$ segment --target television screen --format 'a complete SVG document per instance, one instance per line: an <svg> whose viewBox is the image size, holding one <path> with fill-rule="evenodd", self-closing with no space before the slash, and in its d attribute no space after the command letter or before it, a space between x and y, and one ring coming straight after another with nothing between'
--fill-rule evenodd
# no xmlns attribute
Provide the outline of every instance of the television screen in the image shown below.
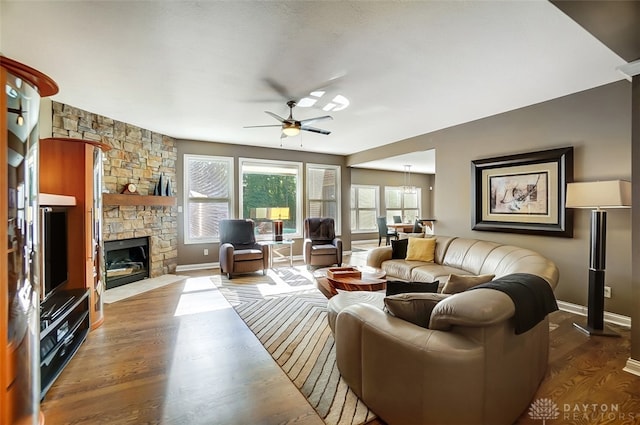
<svg viewBox="0 0 640 425"><path fill-rule="evenodd" d="M50 208L42 208L42 217L41 226L42 238L41 242L42 252L42 268L41 273L43 281L42 289L41 293L42 299L46 298L62 285L67 282L68 276L67 237L67 213L66 209Z"/></svg>

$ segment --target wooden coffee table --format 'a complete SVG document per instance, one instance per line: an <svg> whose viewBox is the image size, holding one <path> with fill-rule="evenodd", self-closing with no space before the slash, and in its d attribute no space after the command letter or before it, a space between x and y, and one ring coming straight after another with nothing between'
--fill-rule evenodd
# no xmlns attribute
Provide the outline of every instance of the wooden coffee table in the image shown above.
<svg viewBox="0 0 640 425"><path fill-rule="evenodd" d="M335 277L331 278L327 276L328 268L317 269L313 274L319 288L327 298L330 298L338 293L337 290L352 291L377 291L386 289L386 274L382 269L366 266L359 266L355 267L361 272L361 277Z"/></svg>

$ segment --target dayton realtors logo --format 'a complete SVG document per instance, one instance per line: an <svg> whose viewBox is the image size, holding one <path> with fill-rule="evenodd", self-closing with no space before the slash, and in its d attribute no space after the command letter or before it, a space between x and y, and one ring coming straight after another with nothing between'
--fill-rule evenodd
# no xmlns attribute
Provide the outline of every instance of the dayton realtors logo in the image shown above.
<svg viewBox="0 0 640 425"><path fill-rule="evenodd" d="M620 412L618 404L596 404L598 403L587 404L583 403L563 404L561 411L557 405L553 400L546 398L535 400L531 405L528 413L531 418L537 420L542 420L545 425L547 420L551 420L560 419L564 421L587 421L593 424L602 422L607 423L613 421L632 421L635 419L640 419L640 415L636 413L628 413Z"/></svg>

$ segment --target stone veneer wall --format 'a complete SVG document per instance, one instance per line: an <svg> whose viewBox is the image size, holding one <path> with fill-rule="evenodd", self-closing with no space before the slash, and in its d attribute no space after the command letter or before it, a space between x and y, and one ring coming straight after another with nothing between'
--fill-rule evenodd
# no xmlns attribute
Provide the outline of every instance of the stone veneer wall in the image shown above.
<svg viewBox="0 0 640 425"><path fill-rule="evenodd" d="M104 154L103 192L114 193L121 193L126 183L135 183L141 195L152 195L156 184L163 173L165 182L169 178L175 197L177 149L175 140L170 137L63 104L53 101L52 108L53 117L52 130L53 137L65 137L99 141L109 145L112 149ZM150 276L154 277L175 271L177 264L177 208L156 206L125 206L103 205L103 234L106 241L148 236L150 245Z"/></svg>

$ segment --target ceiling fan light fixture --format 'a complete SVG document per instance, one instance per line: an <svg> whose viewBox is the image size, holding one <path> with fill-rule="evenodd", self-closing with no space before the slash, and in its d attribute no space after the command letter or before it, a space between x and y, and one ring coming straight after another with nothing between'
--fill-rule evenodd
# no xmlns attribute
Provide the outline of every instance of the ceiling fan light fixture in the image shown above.
<svg viewBox="0 0 640 425"><path fill-rule="evenodd" d="M300 133L300 129L294 125L288 125L290 126L285 126L282 131L286 136L291 137L296 136Z"/></svg>

